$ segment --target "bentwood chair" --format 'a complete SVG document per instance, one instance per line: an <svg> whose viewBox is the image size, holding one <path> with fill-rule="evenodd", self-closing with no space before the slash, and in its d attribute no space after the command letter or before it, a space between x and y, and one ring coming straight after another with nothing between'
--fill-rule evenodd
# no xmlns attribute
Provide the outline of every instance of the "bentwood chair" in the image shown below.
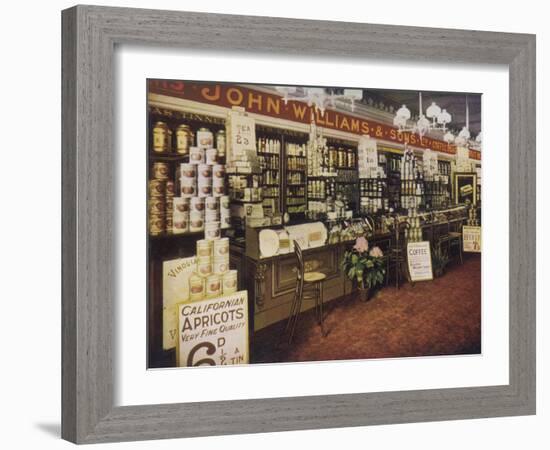
<svg viewBox="0 0 550 450"><path fill-rule="evenodd" d="M322 335L325 336L323 325L323 282L326 278L326 274L319 272L306 272L304 262L302 250L297 241L294 241L294 248L297 261L297 280L293 299L285 331L285 336L288 332L288 343L291 344L302 305L304 299L315 301L315 310L317 322L320 326Z"/></svg>
<svg viewBox="0 0 550 450"><path fill-rule="evenodd" d="M454 247L458 247L458 253L461 265L463 262L463 255L462 232L462 226L463 222L460 218L459 220L451 220L446 223L446 232L441 235L438 240L438 244L440 248L444 245L447 247L447 254L451 256L451 251Z"/></svg>

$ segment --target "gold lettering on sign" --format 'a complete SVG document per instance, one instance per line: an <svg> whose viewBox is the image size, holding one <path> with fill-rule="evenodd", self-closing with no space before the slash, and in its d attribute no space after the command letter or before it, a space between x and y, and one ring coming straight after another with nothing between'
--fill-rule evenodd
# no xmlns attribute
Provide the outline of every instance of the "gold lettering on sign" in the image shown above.
<svg viewBox="0 0 550 450"><path fill-rule="evenodd" d="M357 119L352 119L351 122L351 131L357 132L358 133L360 129L360 121Z"/></svg>
<svg viewBox="0 0 550 450"><path fill-rule="evenodd" d="M243 100L243 96L242 92L238 89L234 88L229 88L226 95L229 103L235 106L238 106L242 104Z"/></svg>
<svg viewBox="0 0 550 450"><path fill-rule="evenodd" d="M280 99L275 99L271 97L267 97L267 113L272 112L278 115L280 114Z"/></svg>
<svg viewBox="0 0 550 450"><path fill-rule="evenodd" d="M307 109L307 106L303 104L299 104L295 102L292 103L292 104L295 117L296 117L303 120Z"/></svg>
<svg viewBox="0 0 550 450"><path fill-rule="evenodd" d="M260 112L262 109L262 96L263 95L259 94L255 97L253 93L249 93L248 100L248 107L250 110L255 103L257 106L257 108Z"/></svg>
<svg viewBox="0 0 550 450"><path fill-rule="evenodd" d="M349 131L350 129L349 123L346 117L343 117L340 124L341 129L343 130L345 129Z"/></svg>
<svg viewBox="0 0 550 450"><path fill-rule="evenodd" d="M369 134L369 126L368 122L364 121L362 121L361 124L361 129L363 134Z"/></svg>
<svg viewBox="0 0 550 450"><path fill-rule="evenodd" d="M221 88L219 85L215 85L213 89L212 89L208 87L204 87L201 91L201 95L206 99L212 101L216 101L220 99ZM211 93L209 92L214 91Z"/></svg>

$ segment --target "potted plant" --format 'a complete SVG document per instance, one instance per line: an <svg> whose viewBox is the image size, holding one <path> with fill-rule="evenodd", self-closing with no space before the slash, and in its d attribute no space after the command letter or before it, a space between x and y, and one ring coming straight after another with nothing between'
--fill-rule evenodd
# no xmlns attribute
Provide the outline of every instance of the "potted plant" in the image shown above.
<svg viewBox="0 0 550 450"><path fill-rule="evenodd" d="M358 237L353 248L345 253L341 263L341 268L349 279L357 285L360 293L361 300L367 301L375 287L383 282L385 273L383 253L379 247L375 246L369 252L369 243L365 237Z"/></svg>

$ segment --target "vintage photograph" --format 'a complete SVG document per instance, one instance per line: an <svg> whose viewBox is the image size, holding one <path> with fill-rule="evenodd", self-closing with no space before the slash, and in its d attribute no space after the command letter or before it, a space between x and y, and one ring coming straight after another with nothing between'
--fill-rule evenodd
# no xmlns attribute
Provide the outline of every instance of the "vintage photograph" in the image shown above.
<svg viewBox="0 0 550 450"><path fill-rule="evenodd" d="M147 300L147 352L149 369L265 363L286 363L481 354L482 150L482 94L473 92L443 92L351 87L269 85L207 81L148 79L147 84Z"/></svg>

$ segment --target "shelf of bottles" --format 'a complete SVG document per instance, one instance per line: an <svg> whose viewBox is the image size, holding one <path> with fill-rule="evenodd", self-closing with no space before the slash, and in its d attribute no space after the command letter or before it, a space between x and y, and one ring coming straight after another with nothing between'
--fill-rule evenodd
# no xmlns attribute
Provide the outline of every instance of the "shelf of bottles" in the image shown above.
<svg viewBox="0 0 550 450"><path fill-rule="evenodd" d="M285 181L286 185L285 200L285 211L291 215L296 214L302 214L306 212L307 208L307 167L306 144L302 144L290 141L285 143L286 167L286 172Z"/></svg>
<svg viewBox="0 0 550 450"><path fill-rule="evenodd" d="M357 185L358 185L357 160L357 149L348 145L339 145L329 146L329 160L331 167L335 169L337 175L335 179L335 191L334 195L342 199L346 205L346 209L355 209L359 201Z"/></svg>
<svg viewBox="0 0 550 450"><path fill-rule="evenodd" d="M261 170L262 203L265 212L273 212L278 211L280 207L281 187L281 153L282 143L280 138L265 136L259 136L257 139L257 152Z"/></svg>
<svg viewBox="0 0 550 450"><path fill-rule="evenodd" d="M423 206L424 186L423 173L417 159L412 150L407 148L404 153L401 159L400 176L400 203L401 209L409 210L419 208Z"/></svg>
<svg viewBox="0 0 550 450"><path fill-rule="evenodd" d="M428 210L433 209L437 209L447 207L450 203L451 199L450 182L451 164L447 161L438 161L438 172L430 177L426 176L424 178L424 186L425 190L424 195L425 208Z"/></svg>

